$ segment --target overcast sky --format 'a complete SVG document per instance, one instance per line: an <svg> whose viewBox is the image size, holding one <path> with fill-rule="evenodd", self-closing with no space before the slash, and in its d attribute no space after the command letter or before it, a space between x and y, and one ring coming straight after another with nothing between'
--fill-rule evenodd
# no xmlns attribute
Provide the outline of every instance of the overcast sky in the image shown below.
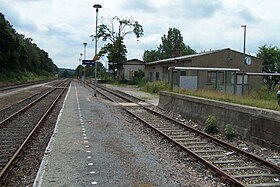
<svg viewBox="0 0 280 187"><path fill-rule="evenodd" d="M127 56L128 59L136 58L141 59L145 50L149 50L156 49L161 42L161 37L166 34L169 28L175 28L179 29L184 39L184 43L192 48L197 52L204 50L212 50L226 48L230 48L242 52L243 50L243 38L244 30L240 25L247 25L246 40L246 52L254 56L258 51L258 47L265 44L280 47L280 39L279 35L280 27L280 0L171 0L102 0L78 0L0 0L0 10L5 16L5 17L18 32L30 38L41 48L48 52L50 57L58 67L75 69L79 64L79 55L83 50L83 42L87 42L87 59L92 59L94 52L94 43L89 36L95 33L95 13L94 4L101 4L102 8L99 12L99 18L107 19L116 16L123 18L128 18L136 20L143 26L144 32L144 36L137 41L132 35L125 38L125 42L128 51ZM101 58L102 63L106 65L106 58ZM98 49L105 43L99 42L98 41Z"/></svg>

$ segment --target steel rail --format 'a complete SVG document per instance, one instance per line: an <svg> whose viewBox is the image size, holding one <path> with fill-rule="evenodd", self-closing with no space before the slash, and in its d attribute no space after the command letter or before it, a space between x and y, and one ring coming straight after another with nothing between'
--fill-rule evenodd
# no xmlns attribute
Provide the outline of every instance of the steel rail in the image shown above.
<svg viewBox="0 0 280 187"><path fill-rule="evenodd" d="M206 160L202 158L198 155L183 145L173 139L160 130L155 127L145 120L140 117L136 115L132 112L125 108L124 108L126 111L138 119L142 122L150 127L162 135L169 140L192 156L195 159L210 169L210 170L219 175L219 178L224 182L229 182L231 185L236 186L245 187L246 185L237 180L226 173L224 172L220 169Z"/></svg>
<svg viewBox="0 0 280 187"><path fill-rule="evenodd" d="M212 136L206 133L196 129L181 122L175 120L167 116L165 116L159 113L158 112L144 106L141 106L144 108L150 111L167 119L175 122L189 129L194 132L206 137L212 141L222 145L226 148L228 148L239 153L248 157L256 161L261 163L266 166L276 171L280 174L280 167L272 163L267 161L256 155L249 153L238 148L226 142Z"/></svg>
<svg viewBox="0 0 280 187"><path fill-rule="evenodd" d="M226 148L230 148L230 149L248 157L251 158L256 161L261 163L266 166L272 169L277 171L280 175L280 167L272 163L265 160L258 156L247 152L232 145L226 142L212 136L206 133L196 129L181 122L175 120L170 117L163 115L160 113L151 109L146 106L140 104L141 106L147 110L167 119L172 121L185 127L201 135L206 137L214 142L215 142L222 145ZM125 98L128 101L133 102L135 101L128 99L130 98ZM112 91L110 93L114 94L118 94ZM122 96L118 95L121 97L124 97ZM107 87L106 90L108 89ZM133 95L132 97L134 97Z"/></svg>
<svg viewBox="0 0 280 187"><path fill-rule="evenodd" d="M117 94L109 89L107 89L107 88L103 86L97 85L97 87L106 91L114 95L116 95L121 98L127 101L132 102L131 100L121 95ZM98 90L96 90L96 91L111 101L115 101L113 99L107 96L105 96L107 95ZM89 87L93 89L93 86L89 83L91 82L86 82ZM142 101L144 101L138 98L137 99ZM131 96L129 95L127 94L127 96ZM134 97L135 99L137 98L135 97Z"/></svg>
<svg viewBox="0 0 280 187"><path fill-rule="evenodd" d="M58 87L64 84L65 82L65 81L61 83L57 86L53 88L46 93L41 96L27 105L11 115L4 119L5 120L0 121L0 127L6 122L16 116L23 112L29 108L33 105L35 104L42 99L52 92Z"/></svg>
<svg viewBox="0 0 280 187"><path fill-rule="evenodd" d="M17 84L9 86L1 87L0 88L0 92L3 91L10 90L14 89L19 88L30 86L38 84L40 84L45 83L50 81L48 80L42 80L38 81L34 81L27 83Z"/></svg>
<svg viewBox="0 0 280 187"><path fill-rule="evenodd" d="M47 110L39 120L36 124L33 129L28 135L27 137L14 154L9 160L8 162L1 171L0 174L0 182L2 183L5 178L6 176L7 178L8 173L12 167L12 165L16 160L20 154L24 149L27 145L30 140L31 140L33 136L40 126L43 121L53 108L58 101L59 99L67 88L68 87L64 87L52 103L48 108ZM62 89L57 87L53 89Z"/></svg>
<svg viewBox="0 0 280 187"><path fill-rule="evenodd" d="M267 161L256 155L249 153L238 148L226 142L211 136L208 134L198 130L181 122L175 120L171 118L140 104L140 106L149 111L166 119L170 120L175 123L180 125L187 129L196 133L206 138L212 142L218 144L223 147L229 150L234 151L256 162L260 163L270 169L279 174L280 172L280 167L274 164ZM187 152L194 158L206 166L215 173L219 175L222 181L226 180L230 182L232 185L237 186L246 186L246 185L232 176L222 170L221 169L205 159L201 157L197 154L175 140L174 140L163 132L155 127L151 125L146 121L132 112L127 108L124 107L125 110L138 119L149 126L150 127L155 130L175 144L186 151ZM109 93L116 95L120 96L120 95L113 91ZM130 99L126 98L125 100L132 102L135 102ZM106 88L106 91L108 91L109 88Z"/></svg>

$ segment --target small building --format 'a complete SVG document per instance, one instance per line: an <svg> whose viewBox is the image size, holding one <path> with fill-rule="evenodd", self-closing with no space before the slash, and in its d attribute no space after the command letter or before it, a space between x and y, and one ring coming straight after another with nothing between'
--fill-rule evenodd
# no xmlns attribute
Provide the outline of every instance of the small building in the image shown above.
<svg viewBox="0 0 280 187"><path fill-rule="evenodd" d="M140 60L136 59L131 59L126 61L114 64L115 70L116 68L116 79L119 80L128 80L126 81L132 80L135 75L141 70L144 72L145 66L144 62Z"/></svg>
<svg viewBox="0 0 280 187"><path fill-rule="evenodd" d="M243 53L227 48L226 49L214 50L195 54L172 58L146 63L145 74L151 82L161 80L170 83L174 87L196 90L203 88L214 88L222 91L226 91L234 93L240 93L245 90L248 90L249 78L246 72L258 73L262 73L262 60L258 58L246 54L246 59ZM262 82L261 77L255 77L250 77L250 89L257 89L261 87ZM188 68L181 68L183 67L190 67ZM179 68L173 68L175 67L181 67Z"/></svg>

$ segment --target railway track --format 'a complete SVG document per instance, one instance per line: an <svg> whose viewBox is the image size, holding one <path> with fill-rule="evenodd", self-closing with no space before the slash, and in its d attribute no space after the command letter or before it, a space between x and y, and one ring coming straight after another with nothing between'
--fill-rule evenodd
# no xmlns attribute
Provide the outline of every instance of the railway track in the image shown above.
<svg viewBox="0 0 280 187"><path fill-rule="evenodd" d="M30 142L32 141L33 137L41 126L40 126L48 114L49 114L56 103L68 87L70 82L68 81L64 81L59 85L55 87L46 93L30 103L21 109L10 115L0 122L0 140L2 143L0 146L0 182L0 186L4 185L8 181L5 181L8 176L13 172L13 167L18 160L19 162L19 158Z"/></svg>
<svg viewBox="0 0 280 187"><path fill-rule="evenodd" d="M122 105L125 110L136 118L141 121L174 144L186 152L200 163L204 165L219 177L224 182L231 186L248 186L252 187L261 186L280 186L280 167L269 162L257 156L235 147L223 141L213 137L210 135L196 129L191 126L180 122L168 117L163 114L158 112L151 107L143 105L139 99L132 99L132 96L127 97L127 94L123 95L118 91L102 87L98 87L97 91L112 101L120 103L135 103L133 104Z"/></svg>
<svg viewBox="0 0 280 187"><path fill-rule="evenodd" d="M42 80L38 81L34 81L26 83L12 85L8 86L0 87L0 92L4 91L11 90L15 89L29 86L39 84L48 82L50 80Z"/></svg>
<svg viewBox="0 0 280 187"><path fill-rule="evenodd" d="M41 86L36 86L35 87L34 82L30 88L30 85L23 87L21 84L20 87L9 89L8 88L4 91L0 91L0 121L4 120L6 118L10 115L14 113L15 111L19 110L36 99L50 90L54 87L59 86L60 83L61 85L61 80L55 80L57 81L52 81L45 84Z"/></svg>

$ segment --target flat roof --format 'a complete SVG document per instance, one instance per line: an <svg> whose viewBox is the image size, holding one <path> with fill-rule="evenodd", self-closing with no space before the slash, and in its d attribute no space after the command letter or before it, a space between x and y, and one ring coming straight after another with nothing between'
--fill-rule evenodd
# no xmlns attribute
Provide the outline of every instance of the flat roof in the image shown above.
<svg viewBox="0 0 280 187"><path fill-rule="evenodd" d="M238 68L212 68L196 67L169 67L168 70L172 69L177 70L197 70L212 71L240 71L240 69Z"/></svg>
<svg viewBox="0 0 280 187"><path fill-rule="evenodd" d="M259 76L280 76L280 73L244 73L248 75Z"/></svg>

